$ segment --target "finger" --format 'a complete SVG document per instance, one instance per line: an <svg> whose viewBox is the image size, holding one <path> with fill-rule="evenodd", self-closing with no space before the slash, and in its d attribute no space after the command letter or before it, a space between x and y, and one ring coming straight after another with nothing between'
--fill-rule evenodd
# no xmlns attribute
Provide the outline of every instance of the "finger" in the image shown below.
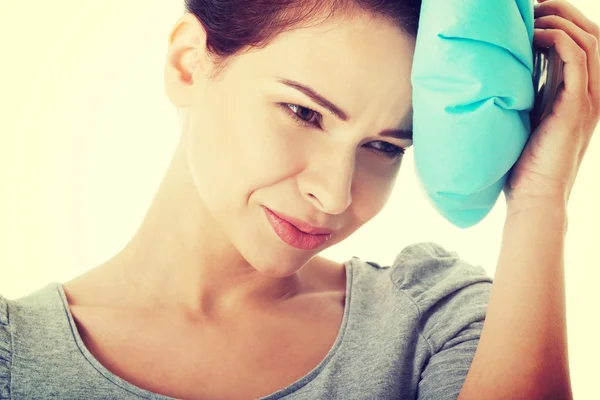
<svg viewBox="0 0 600 400"><path fill-rule="evenodd" d="M580 27L585 31L595 36L600 41L600 30L599 26L584 15L583 12L572 4L562 0L538 0L539 6L534 9L534 18L550 15L557 15L566 19L574 23Z"/></svg>
<svg viewBox="0 0 600 400"><path fill-rule="evenodd" d="M600 96L600 54L598 48L598 40L592 35L586 32L574 23L559 16L553 15L537 18L534 24L535 28L542 28L546 29L555 28L561 29L567 33L577 44L581 48L586 52L587 60L588 86L588 90L589 96L593 99L596 105Z"/></svg>
<svg viewBox="0 0 600 400"><path fill-rule="evenodd" d="M563 74L564 93L570 98L569 101L576 109L585 106L589 107L589 104L582 104L589 101L588 92L587 56L584 50L578 46L576 42L564 31L559 29L536 29L534 31L534 41L537 45L545 47L554 47L558 55L564 63Z"/></svg>

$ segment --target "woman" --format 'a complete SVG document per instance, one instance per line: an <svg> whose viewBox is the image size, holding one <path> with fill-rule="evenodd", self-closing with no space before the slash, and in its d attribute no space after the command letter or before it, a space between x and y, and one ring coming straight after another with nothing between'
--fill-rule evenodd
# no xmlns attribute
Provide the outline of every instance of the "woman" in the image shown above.
<svg viewBox="0 0 600 400"><path fill-rule="evenodd" d="M0 297L0 398L220 399L277 398L316 399L419 398L423 399L570 398L562 262L567 221L566 206L580 163L599 118L600 65L597 47L598 27L573 6L561 0L548 0L537 10L536 43L554 47L565 62L565 85L551 113L538 128L516 166L507 189L507 214L500 257L493 283L482 268L470 265L435 243L419 243L404 248L390 267L353 258L341 265L318 255L322 250L343 240L380 212L390 195L405 149L411 146L411 70L420 1L186 1L186 12L171 31L165 69L166 95L181 113L182 134L172 162L140 228L124 249L108 261L64 284L52 285L14 302Z"/></svg>

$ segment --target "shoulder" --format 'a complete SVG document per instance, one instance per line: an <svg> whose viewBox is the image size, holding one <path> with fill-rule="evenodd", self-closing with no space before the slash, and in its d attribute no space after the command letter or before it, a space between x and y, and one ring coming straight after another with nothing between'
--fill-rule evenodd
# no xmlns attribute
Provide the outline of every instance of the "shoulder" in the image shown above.
<svg viewBox="0 0 600 400"><path fill-rule="evenodd" d="M10 386L10 375L12 359L12 340L10 328L8 300L0 294L0 399L9 399L10 397L9 390Z"/></svg>
<svg viewBox="0 0 600 400"><path fill-rule="evenodd" d="M414 298L419 298L432 291L437 291L446 288L446 290L457 290L474 284L483 283L491 284L493 280L487 273L484 268L479 265L472 264L461 258L456 252L448 250L440 244L433 242L419 242L405 247L396 257L390 271L391 278L397 287Z"/></svg>
<svg viewBox="0 0 600 400"><path fill-rule="evenodd" d="M415 305L421 321L422 332L435 353L444 343L459 334L465 327L474 326L480 327L486 315L493 280L481 266L472 264L463 259L455 252L448 250L436 242L419 242L405 247L396 257L390 269L390 277L395 287Z"/></svg>
<svg viewBox="0 0 600 400"><path fill-rule="evenodd" d="M8 299L0 294L0 400L9 399L11 395L16 396L13 392L19 389L15 381L16 376L26 376L30 381L38 374L49 374L49 367L53 366L62 361L63 352L56 352L57 348L64 349L64 341L69 338L71 333L57 286L58 282L52 282L19 298Z"/></svg>

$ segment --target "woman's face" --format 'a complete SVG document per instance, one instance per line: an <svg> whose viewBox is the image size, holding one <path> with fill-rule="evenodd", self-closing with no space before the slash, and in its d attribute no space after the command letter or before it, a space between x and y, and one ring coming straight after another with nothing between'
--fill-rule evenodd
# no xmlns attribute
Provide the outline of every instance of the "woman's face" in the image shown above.
<svg viewBox="0 0 600 400"><path fill-rule="evenodd" d="M375 20L365 16L283 33L263 49L250 51L236 58L217 80L209 80L205 64L200 64L186 90L174 103L187 112L183 126L187 162L196 190L211 220L243 257L259 271L272 276L288 276L324 249L343 240L380 212L389 197L402 161L401 149L411 146L412 140L395 138L388 134L392 129L412 130L412 95L410 79L414 45L399 29L382 19ZM299 249L282 241L269 222L265 208L314 224L336 230L326 243L315 249ZM313 99L300 85L310 88L328 102Z"/></svg>

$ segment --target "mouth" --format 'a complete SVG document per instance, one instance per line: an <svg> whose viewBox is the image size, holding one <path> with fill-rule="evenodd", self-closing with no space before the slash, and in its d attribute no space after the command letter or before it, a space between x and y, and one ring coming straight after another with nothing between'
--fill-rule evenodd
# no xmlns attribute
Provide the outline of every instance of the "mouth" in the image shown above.
<svg viewBox="0 0 600 400"><path fill-rule="evenodd" d="M302 232L309 234L316 235L327 235L332 234L335 230L330 228L314 226L302 220L294 218L283 213L274 211L265 207L266 210L268 210L280 219L285 221L292 225L296 228Z"/></svg>
<svg viewBox="0 0 600 400"><path fill-rule="evenodd" d="M281 217L271 210L264 206L265 213L268 220L277 236L284 242L289 245L296 248L306 250L312 250L323 246L331 237L334 231L329 229L303 225L302 227L306 229L311 229L312 231L329 232L327 233L309 233L300 229L294 224L288 220Z"/></svg>

